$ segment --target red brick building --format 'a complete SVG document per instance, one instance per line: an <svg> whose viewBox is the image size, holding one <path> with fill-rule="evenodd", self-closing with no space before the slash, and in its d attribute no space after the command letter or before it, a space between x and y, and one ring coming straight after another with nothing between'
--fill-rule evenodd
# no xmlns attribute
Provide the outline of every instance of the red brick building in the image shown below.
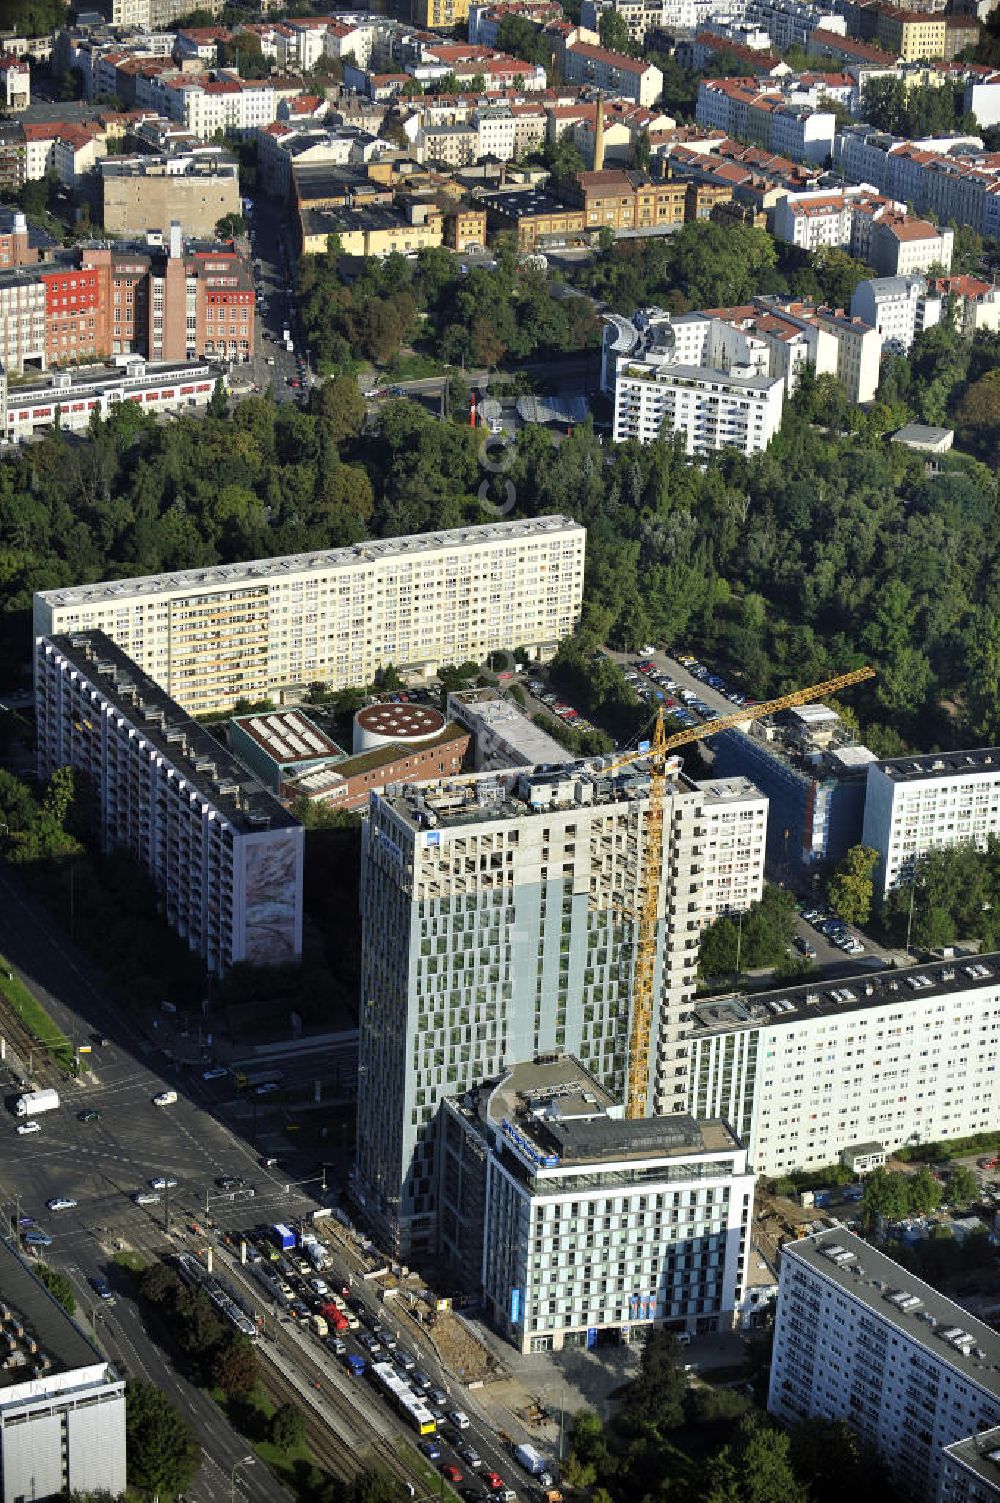
<svg viewBox="0 0 1000 1503"><path fill-rule="evenodd" d="M249 360L254 340L255 297L248 265L232 246L182 245L176 232L165 246L81 246L65 259L38 268L46 294L46 364L61 364L134 352L153 360L180 361L211 356L240 361Z"/></svg>
<svg viewBox="0 0 1000 1503"><path fill-rule="evenodd" d="M450 722L435 740L416 747L395 744L379 747L336 763L315 768L283 781L279 791L282 798L290 802L299 797L340 810L357 811L367 807L372 792L380 792L390 783L456 775L462 768L471 743L471 734L462 726Z"/></svg>

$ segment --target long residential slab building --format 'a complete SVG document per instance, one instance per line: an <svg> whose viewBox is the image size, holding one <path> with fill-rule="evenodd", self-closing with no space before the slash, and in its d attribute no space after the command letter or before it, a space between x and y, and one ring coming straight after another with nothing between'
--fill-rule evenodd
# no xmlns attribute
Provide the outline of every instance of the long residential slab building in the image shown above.
<svg viewBox="0 0 1000 1503"><path fill-rule="evenodd" d="M95 629L103 631L188 712L196 715L228 708L241 698L296 699L311 682L322 682L333 688L369 683L389 663L405 674L432 674L440 665L484 660L491 651L523 645L548 656L579 621L582 600L586 528L566 517L546 516L402 537L371 540L349 547L39 592L33 600L35 638Z"/></svg>
<svg viewBox="0 0 1000 1503"><path fill-rule="evenodd" d="M158 893L165 919L216 975L238 961L260 964L294 962L301 955L304 831L296 818L214 737L187 714L103 632L91 631L41 639L36 648L37 771L43 780L66 765L90 782L103 850L126 850L146 869Z"/></svg>
<svg viewBox="0 0 1000 1503"><path fill-rule="evenodd" d="M931 962L898 970L696 1003L686 1035L689 1092L686 1108L692 1115L721 1117L731 1123L746 1147L754 1173L772 1176L829 1165L845 1147L875 1141L888 1152L912 1141L946 1140L995 1129L1000 1105L996 1061L1000 1030L1000 953L979 957Z"/></svg>
<svg viewBox="0 0 1000 1503"><path fill-rule="evenodd" d="M844 1227L785 1244L783 1249L768 1402L769 1411L788 1426L819 1420L845 1421L881 1459L897 1495L918 1503L980 1503L998 1498L996 1428L1000 1422L1000 1338L995 1330Z"/></svg>

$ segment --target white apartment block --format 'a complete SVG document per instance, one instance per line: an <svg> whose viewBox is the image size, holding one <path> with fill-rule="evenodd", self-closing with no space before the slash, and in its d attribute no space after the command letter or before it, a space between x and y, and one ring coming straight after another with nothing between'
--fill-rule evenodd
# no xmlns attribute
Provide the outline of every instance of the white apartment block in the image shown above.
<svg viewBox="0 0 1000 1503"><path fill-rule="evenodd" d="M965 86L964 105L965 111L974 113L979 127L983 129L1000 124L1000 75L995 74L989 78L979 81L969 81Z"/></svg>
<svg viewBox="0 0 1000 1503"><path fill-rule="evenodd" d="M803 317L820 332L834 341L836 353L832 372L843 385L851 401L857 404L874 400L879 381L883 336L870 321L856 315L853 306L850 315L827 308L813 308L802 313ZM817 363L817 370L821 373L829 367Z"/></svg>
<svg viewBox="0 0 1000 1503"><path fill-rule="evenodd" d="M851 315L877 331L883 348L892 353L904 354L909 351L917 334L939 323L942 309L942 299L929 294L926 281L917 275L868 279L859 283L852 296Z"/></svg>
<svg viewBox="0 0 1000 1503"><path fill-rule="evenodd" d="M375 539L346 548L41 592L34 599L34 635L102 629L193 715L228 708L240 697L297 697L307 684L320 680L334 687L368 684L388 662L404 673L430 675L444 664L484 660L491 651L525 645L547 655L574 629L581 611L586 530L568 518L553 516L388 539Z"/></svg>
<svg viewBox="0 0 1000 1503"><path fill-rule="evenodd" d="M664 434L683 434L688 455L704 454L730 446L747 455L764 451L781 426L784 383L779 377L762 377L702 367L670 364L655 365L633 361L619 365L615 383L614 442L636 439L643 444L653 442Z"/></svg>
<svg viewBox="0 0 1000 1503"><path fill-rule="evenodd" d="M370 1219L402 1254L433 1248L437 1233L436 1154L441 1101L498 1076L514 1063L552 1052L573 1054L617 1100L625 1095L636 883L647 839L648 778L640 767L628 767L612 778L579 762L548 773L497 772L490 779L415 785L374 800L363 832L362 887L363 950L358 1135L355 1187ZM656 995L648 1088L649 1110L667 1114L685 1110L684 1054L679 1047L683 1019L694 991L699 930L714 913L720 884L756 893L760 877L739 871L744 859L763 863L763 810L755 790L743 810L733 797L683 782L671 764L662 830L662 878L658 899ZM705 864L714 881L706 897Z"/></svg>
<svg viewBox="0 0 1000 1503"><path fill-rule="evenodd" d="M652 64L640 61L587 42L577 41L567 46L563 53L563 77L566 82L591 84L611 94L619 95L638 104L651 107L659 100L663 87L663 73Z"/></svg>
<svg viewBox="0 0 1000 1503"><path fill-rule="evenodd" d="M1000 1033L1000 955L967 962L941 962L834 983L824 982L696 1004L685 1036L690 1080L686 1110L696 1116L719 1116L731 1123L747 1149L754 1173L777 1177L796 1169L818 1169L835 1161L842 1149L861 1142L878 1142L889 1152L919 1138L923 1142L968 1136L995 1127L1000 1101L995 1065Z"/></svg>
<svg viewBox="0 0 1000 1503"><path fill-rule="evenodd" d="M773 48L780 53L786 51L795 44L805 49L813 32L818 28L840 35L846 34L846 22L842 16L821 5L813 5L804 0L750 0L745 9L747 18L762 26L768 33Z"/></svg>
<svg viewBox="0 0 1000 1503"><path fill-rule="evenodd" d="M699 921L706 925L722 915L742 913L763 897L765 849L769 800L751 781L740 777L697 780L694 785L704 798L698 853L701 864L701 888L698 901Z"/></svg>
<svg viewBox="0 0 1000 1503"><path fill-rule="evenodd" d="M896 886L911 879L916 860L930 850L972 841L979 850L985 850L990 837L1000 835L1000 748L989 748L902 758L874 762L868 770L862 842L879 852L879 862L874 875L877 895L884 897Z"/></svg>
<svg viewBox="0 0 1000 1503"><path fill-rule="evenodd" d="M949 228L939 230L929 221L911 218L904 214L888 213L871 223L868 262L882 277L910 276L929 272L933 267L945 275L950 271L953 253L954 231Z"/></svg>
<svg viewBox="0 0 1000 1503"><path fill-rule="evenodd" d="M653 1325L694 1334L732 1328L744 1291L754 1184L744 1151L726 1124L673 1116L626 1121L621 1107L573 1058L565 1057L516 1065L499 1081L445 1102L441 1127L441 1237L443 1253L484 1297L487 1318L524 1353L586 1346L614 1334L624 1340Z"/></svg>
<svg viewBox="0 0 1000 1503"><path fill-rule="evenodd" d="M760 90L746 80L723 79L702 79L699 88L696 107L696 121L704 127L723 130L730 134L796 160L823 165L833 152L836 129L835 117L831 112L787 103L777 89Z"/></svg>
<svg viewBox="0 0 1000 1503"><path fill-rule="evenodd" d="M35 664L38 774L43 780L65 765L89 778L97 804L102 848L125 849L147 870L161 898L165 920L216 975L240 961L259 964L295 962L301 955L304 830L279 801L102 632L79 632L37 642Z"/></svg>
<svg viewBox="0 0 1000 1503"><path fill-rule="evenodd" d="M5 1356L4 1382L0 1389L0 1496L5 1500L58 1498L72 1494L124 1497L126 1486L126 1417L125 1382L6 1240L0 1243L0 1286L3 1290L0 1330Z"/></svg>
<svg viewBox="0 0 1000 1503"><path fill-rule="evenodd" d="M733 308L690 313L674 317L655 307L638 311L631 320L606 314L602 353L601 389L614 401L619 371L635 363L655 369L688 366L781 380L787 394L794 392L804 367L810 366L817 375L834 374L844 385L850 399L857 404L873 399L878 385L882 340L875 330L861 320L828 309L771 298L756 298L749 304Z"/></svg>
<svg viewBox="0 0 1000 1503"><path fill-rule="evenodd" d="M775 204L772 229L776 238L810 253L825 247L847 248L850 244L856 199L861 190L831 193L823 190L806 193L788 194Z"/></svg>
<svg viewBox="0 0 1000 1503"><path fill-rule="evenodd" d="M28 62L9 55L0 55L0 111L7 113L15 113L27 110L31 103L30 76L30 68Z"/></svg>
<svg viewBox="0 0 1000 1503"><path fill-rule="evenodd" d="M944 1448L1000 1425L1000 1338L994 1330L853 1233L839 1227L783 1246L768 1403L771 1414L789 1426L818 1419L843 1420L878 1453L897 1492L908 1499L932 1503L944 1498Z"/></svg>
<svg viewBox="0 0 1000 1503"><path fill-rule="evenodd" d="M5 372L21 374L27 365L42 370L46 364L46 286L33 270L12 269L0 272L0 364Z"/></svg>

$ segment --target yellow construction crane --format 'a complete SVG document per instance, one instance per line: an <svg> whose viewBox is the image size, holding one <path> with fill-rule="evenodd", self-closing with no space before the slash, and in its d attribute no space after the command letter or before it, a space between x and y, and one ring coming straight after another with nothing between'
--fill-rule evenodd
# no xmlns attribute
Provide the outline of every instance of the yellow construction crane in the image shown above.
<svg viewBox="0 0 1000 1503"><path fill-rule="evenodd" d="M642 864L628 1064L626 1117L639 1118L646 1115L649 1075L649 1059L653 1016L657 913L663 860L662 839L668 756L675 749L736 726L828 695L875 676L874 668L864 667L828 680L669 736L665 736L662 707L658 710L653 736L648 748L624 754L601 770L606 774L641 760L649 760L650 780L645 858Z"/></svg>

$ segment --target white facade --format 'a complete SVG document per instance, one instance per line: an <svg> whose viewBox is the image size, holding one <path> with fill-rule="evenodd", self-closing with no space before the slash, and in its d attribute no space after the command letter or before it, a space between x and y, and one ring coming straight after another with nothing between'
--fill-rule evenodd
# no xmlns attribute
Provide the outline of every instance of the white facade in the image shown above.
<svg viewBox="0 0 1000 1503"><path fill-rule="evenodd" d="M103 849L125 848L149 872L163 903L164 918L217 975L239 960L257 964L295 962L301 955L304 830L282 805L101 632L42 639L36 649L37 772L43 780L65 765L88 775L95 790Z"/></svg>
<svg viewBox="0 0 1000 1503"><path fill-rule="evenodd" d="M963 752L895 759L875 763L868 769L863 836L863 843L879 852L879 862L875 872L876 893L883 897L902 881L909 881L916 860L927 851L968 841L985 851L990 837L1000 835L1000 749L989 748Z"/></svg>
<svg viewBox="0 0 1000 1503"><path fill-rule="evenodd" d="M702 882L699 903L699 922L708 923L719 916L744 912L763 897L765 848L769 799L745 778L716 778L697 781L696 786L705 797L699 843Z"/></svg>
<svg viewBox="0 0 1000 1503"><path fill-rule="evenodd" d="M908 220L903 216L890 215L873 223L870 232L869 264L883 277L919 275L937 267L945 275L951 268L953 251L954 233L949 227L939 231L928 221Z"/></svg>
<svg viewBox="0 0 1000 1503"><path fill-rule="evenodd" d="M877 389L882 345L880 334L862 320L793 301L757 297L750 305L708 313L694 312L674 317L657 308L640 310L629 320L606 314L602 351L601 387L614 402L620 373L630 368L660 372L687 366L707 368L717 377L725 373L777 379L790 395L807 365L818 375L833 374L843 383L850 399L856 403L871 401ZM646 403L652 413L654 400L649 397ZM641 404L642 390L635 399Z"/></svg>
<svg viewBox="0 0 1000 1503"><path fill-rule="evenodd" d="M218 379L218 372L200 361L183 364L148 364L139 357L131 357L116 370L106 367L60 372L46 378L9 386L5 375L0 372L0 443L19 443L52 429L57 420L63 432L86 432L94 415L107 418L119 402L132 401L149 413L178 412L207 407Z"/></svg>
<svg viewBox="0 0 1000 1503"><path fill-rule="evenodd" d="M369 683L387 662L408 673L431 673L443 664L485 660L489 652L524 645L551 652L578 622L582 599L586 529L564 517L545 517L364 543L341 549L42 592L34 597L35 636L96 628L104 630L192 714L225 708L241 697L274 697L318 680L335 687Z"/></svg>
<svg viewBox="0 0 1000 1503"><path fill-rule="evenodd" d="M732 446L747 455L763 451L781 427L784 384L782 379L738 374L709 368L668 364L654 366L632 361L619 364L615 385L614 442L623 442L631 438L643 443L653 442L663 434L682 433L688 454L702 454Z"/></svg>
<svg viewBox="0 0 1000 1503"><path fill-rule="evenodd" d="M31 100L30 79L30 70L28 62L11 56L0 56L0 109L7 113L14 113L26 110L30 105Z"/></svg>
<svg viewBox="0 0 1000 1503"><path fill-rule="evenodd" d="M69 1492L124 1497L126 1486L125 1382L36 1278L28 1265L6 1243L0 1246L0 1280L4 1306L0 1326L7 1363L0 1395L0 1495L4 1500L61 1498Z"/></svg>
<svg viewBox="0 0 1000 1503"><path fill-rule="evenodd" d="M742 1148L725 1124L670 1116L630 1122L574 1060L562 1060L518 1065L495 1086L482 1088L478 1112L453 1099L447 1102L442 1125L442 1210L456 1220L478 1213L477 1197L466 1195L456 1158L466 1133L485 1154L481 1280L487 1316L523 1353L589 1344L601 1333L626 1333L653 1324L693 1333L732 1328L744 1290L754 1183Z"/></svg>
<svg viewBox="0 0 1000 1503"><path fill-rule="evenodd" d="M1000 1423L1000 1339L995 1331L843 1227L784 1245L782 1255L768 1406L771 1413L789 1426L814 1419L845 1420L879 1454L901 1496L930 1503L942 1496L943 1448Z"/></svg>
<svg viewBox="0 0 1000 1503"><path fill-rule="evenodd" d="M470 729L474 739L476 771L564 764L572 759L566 749L540 728L511 701L490 688L449 693L447 705L448 718Z"/></svg>
<svg viewBox="0 0 1000 1503"><path fill-rule="evenodd" d="M0 365L4 372L22 373L26 363L44 370L46 362L46 286L32 269L16 269L0 272Z"/></svg>
<svg viewBox="0 0 1000 1503"><path fill-rule="evenodd" d="M497 773L493 783L447 782L376 800L363 833L362 888L363 939L357 1188L371 1217L401 1252L434 1244L437 1209L433 1182L440 1102L543 1052L571 1052L617 1100L625 1093L629 1005L627 975L632 965L635 874L647 838L648 782L637 768L617 783L577 763L548 774ZM760 795L750 798L749 831L737 839L715 808L728 815L731 800L678 780L675 766L668 781L662 837L663 880L658 902L656 985L658 999L650 1053L650 1109L670 1114L685 1109L684 1055L679 1048L681 1020L694 992L699 929L715 913L703 911L701 838L715 836L714 870L729 883L730 849L754 852Z"/></svg>
<svg viewBox="0 0 1000 1503"><path fill-rule="evenodd" d="M974 113L979 127L985 129L1000 124L1000 76L996 76L984 82L970 82L966 84L964 100L965 111Z"/></svg>
<svg viewBox="0 0 1000 1503"><path fill-rule="evenodd" d="M876 330L881 339L882 347L890 352L904 354L908 352L917 334L939 322L942 306L941 299L928 294L927 284L922 277L901 276L868 279L859 283L852 296L851 314Z"/></svg>
<svg viewBox="0 0 1000 1503"><path fill-rule="evenodd" d="M747 1148L755 1173L778 1177L796 1169L816 1169L835 1162L842 1149L859 1142L878 1142L889 1152L917 1139L924 1142L968 1136L995 1127L1000 1101L995 1065L1000 1028L1000 956L965 963L935 962L907 970L834 983L819 983L696 1005L686 1038L690 1086L686 1109L693 1115L719 1116L733 1124Z"/></svg>
<svg viewBox="0 0 1000 1503"><path fill-rule="evenodd" d="M563 56L563 75L566 82L587 83L645 106L654 107L663 91L663 73L652 64L639 62L623 54L615 53L591 43L575 42L565 48Z"/></svg>

